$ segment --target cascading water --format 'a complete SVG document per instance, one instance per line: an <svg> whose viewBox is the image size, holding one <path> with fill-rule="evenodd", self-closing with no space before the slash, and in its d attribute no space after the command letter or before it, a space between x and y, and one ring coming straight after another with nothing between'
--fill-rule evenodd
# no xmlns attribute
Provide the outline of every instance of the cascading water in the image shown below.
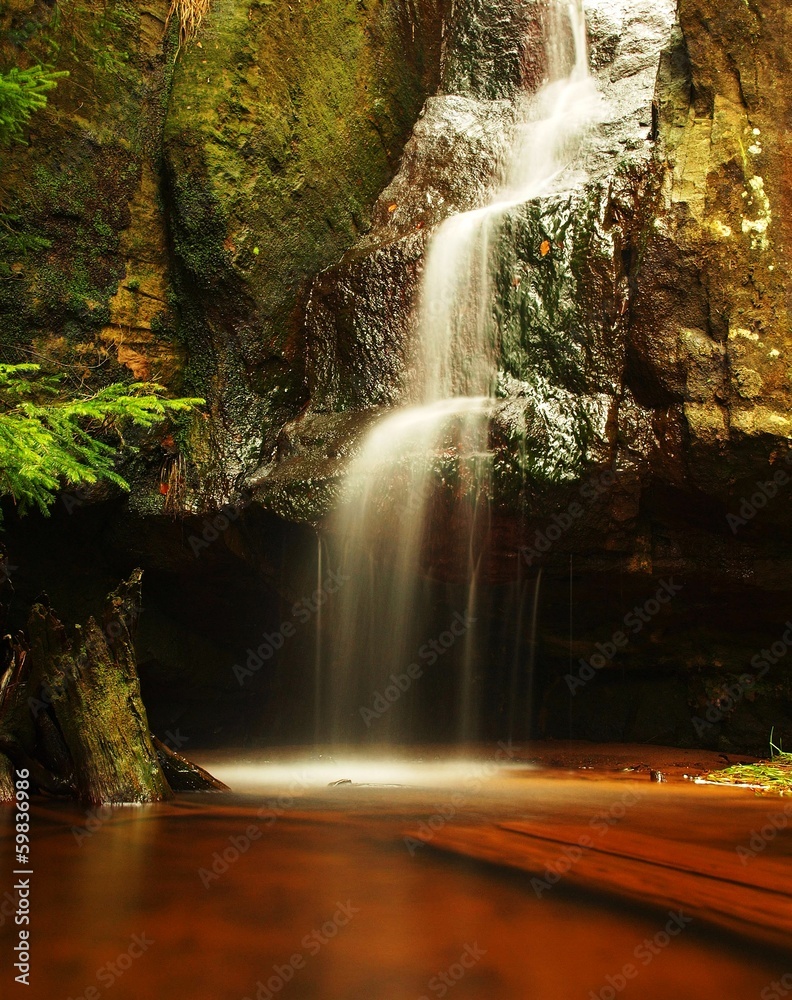
<svg viewBox="0 0 792 1000"><path fill-rule="evenodd" d="M347 476L349 498L336 515L332 533L342 544L339 556L347 581L337 597L330 688L320 709L325 735L336 742L405 739L424 728L445 739L471 740L477 736L478 708L474 675L486 641L479 600L486 569L491 461L488 445L489 416L497 393L498 328L494 318L491 266L501 218L510 210L562 186L588 129L601 117L601 99L588 68L585 20L580 0L549 6L546 29L547 82L537 93L520 98L515 107L515 132L511 153L492 182L493 195L486 206L448 218L432 236L425 260L414 354L415 377L409 400L372 428ZM455 704L435 696L448 689L437 683L437 672L456 671Z"/></svg>
<svg viewBox="0 0 792 1000"><path fill-rule="evenodd" d="M516 133L508 161L503 166L504 181L486 206L448 218L433 235L428 250L421 292L420 345L419 357L423 364L422 401L425 405L448 397L493 395L497 364L497 335L492 316L490 244L501 216L509 210L548 192L573 160L587 131L602 115L602 101L588 66L585 19L580 0L550 6L545 47L550 81L536 94L522 98L516 111Z"/></svg>

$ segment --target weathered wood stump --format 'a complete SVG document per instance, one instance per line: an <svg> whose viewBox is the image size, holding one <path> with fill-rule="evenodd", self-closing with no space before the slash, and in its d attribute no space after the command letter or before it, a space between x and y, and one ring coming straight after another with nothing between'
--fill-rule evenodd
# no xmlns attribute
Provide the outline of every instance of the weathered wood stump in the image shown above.
<svg viewBox="0 0 792 1000"><path fill-rule="evenodd" d="M0 751L12 766L29 768L34 785L41 791L69 795L86 804L163 801L181 790L218 790L226 787L202 769L170 751L150 734L137 674L133 635L140 608L141 571L137 570L108 597L101 624L92 618L69 634L52 610L42 602L33 606L28 623L29 650L21 638L6 643L6 670L0 682ZM3 793L2 761L0 757L0 797Z"/></svg>

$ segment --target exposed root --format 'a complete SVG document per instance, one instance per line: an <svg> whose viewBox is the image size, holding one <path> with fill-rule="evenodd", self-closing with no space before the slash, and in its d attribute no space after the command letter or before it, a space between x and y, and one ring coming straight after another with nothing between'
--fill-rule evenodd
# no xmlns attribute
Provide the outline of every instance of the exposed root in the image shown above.
<svg viewBox="0 0 792 1000"><path fill-rule="evenodd" d="M176 54L186 43L196 37L203 21L209 10L211 0L172 0L166 20L166 30L172 18L177 18L179 26L179 47Z"/></svg>

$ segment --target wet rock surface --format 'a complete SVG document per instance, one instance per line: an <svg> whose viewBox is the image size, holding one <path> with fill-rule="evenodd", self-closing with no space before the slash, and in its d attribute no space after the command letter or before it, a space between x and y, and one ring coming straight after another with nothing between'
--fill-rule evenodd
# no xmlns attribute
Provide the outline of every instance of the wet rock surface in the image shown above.
<svg viewBox="0 0 792 1000"><path fill-rule="evenodd" d="M167 193L183 310L180 326L190 354L188 374L213 405L212 436L197 478L206 485L208 466L222 466L227 481L214 492L226 500L271 453L281 426L299 412L306 401L305 350L301 320L309 281L348 249L367 229L372 204L391 176L426 93L436 89L439 71L440 9L430 0L413 5L396 0L364 7L341 0L330 4L238 3L217 6L202 33L200 42L183 53L176 73L164 135Z"/></svg>
<svg viewBox="0 0 792 1000"><path fill-rule="evenodd" d="M207 415L164 444L153 440L131 470L133 515L116 529L112 547L179 575L192 573L189 536L161 516L181 506L204 516L230 498L253 528L221 531L212 551L271 582L270 555L256 547L261 518L278 548L290 526L273 529L270 515L313 527L335 506L347 464L370 423L410 393L417 300L428 239L446 216L485 204L502 179L503 160L515 131L517 91L535 92L546 73L541 41L546 4L477 0L451 5L393 3L361 8L340 2L296 12L286 4L221 4L175 68L161 8L98 11L90 2L58 26L48 5L20 3L4 12L3 56L45 58L53 41L71 74L32 123L29 148L9 152L0 183L4 210L25 222L4 238L1 296L3 360L27 360L33 351L89 380L158 377L175 390L206 395ZM785 511L792 477L789 363L790 163L789 12L780 0L681 0L677 18L673 3L594 0L586 5L592 66L610 111L553 193L504 213L493 244L495 312L501 332L498 393L490 436L495 458L488 574L496 586L543 571L545 595L540 644L545 699L534 723L545 731L618 739L659 736L682 742L763 749L769 728L788 721L789 671L781 651L752 691L738 680L762 649L781 641L791 595L792 537ZM587 662L628 613L670 575L686 580L689 589L570 701L569 660ZM187 676L187 659L170 639L151 662L177 661L176 676ZM93 31L101 31L109 62L88 59ZM714 706L715 721L698 734L690 718ZM454 566L454 553L434 549L437 566ZM182 482L175 508L160 487ZM573 503L583 512L560 528Z"/></svg>
<svg viewBox="0 0 792 1000"><path fill-rule="evenodd" d="M718 13L703 3L683 2L677 22L673 5L602 3L588 5L591 60L610 111L554 195L509 211L498 231L495 309L502 334L499 393L504 400L491 428L497 526L488 563L494 581L544 568L546 585L564 609L545 618L543 656L547 698L537 723L549 732L571 732L594 738L659 738L653 704L662 703L666 731L677 741L762 748L774 713L781 719L788 674L783 666L758 683L763 695L723 703L713 691L734 683L770 635L788 597L789 533L783 522L789 405L783 356L787 334L785 196L781 183L787 146L768 119L787 115L782 88L772 81L785 60L773 38L771 4ZM390 405L409 389L409 353L426 236L446 215L482 204L495 187L514 125L514 105L480 91L430 99L406 149L400 172L378 202L373 231L313 288L307 319L308 352L316 344L317 411ZM567 661L573 651L587 660L629 611L629 599L674 572L692 582L687 595L662 618L661 633L647 628L629 646L627 684L624 657L615 659L568 709ZM574 502L583 512L533 558L518 554L553 528ZM336 442L312 452L313 466L338 481L339 464L325 464L343 448ZM569 600L597 608L569 630ZM691 715L715 701L715 722L691 729ZM382 295L384 274L399 293ZM767 603L751 614L744 602ZM574 597L568 592L571 559Z"/></svg>
<svg viewBox="0 0 792 1000"><path fill-rule="evenodd" d="M497 436L510 442L502 449L503 465L513 467L512 500L530 479L529 467L557 467L566 479L588 463L613 457L614 426L622 393L633 264L660 181L652 140L652 106L659 55L675 28L672 4L639 11L616 2L594 5L588 19L598 83L608 103L604 124L592 129L581 154L556 182L557 192L508 211L492 229L495 315L500 332L501 395L510 400L500 413L511 415L513 426ZM409 393L418 296L425 248L433 228L449 215L483 206L503 182L505 158L514 140L519 108L514 102L465 94L430 97L406 147L399 171L376 205L373 231L313 285L306 314L311 409L319 412L395 404ZM541 80L527 73L523 81L529 96ZM541 49L541 34L525 44ZM542 426L543 431L532 440L530 428Z"/></svg>

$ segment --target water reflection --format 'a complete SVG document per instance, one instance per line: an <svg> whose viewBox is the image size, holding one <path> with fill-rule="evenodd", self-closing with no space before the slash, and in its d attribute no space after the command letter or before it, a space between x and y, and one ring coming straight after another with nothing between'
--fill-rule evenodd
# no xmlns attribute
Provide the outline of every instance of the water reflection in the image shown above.
<svg viewBox="0 0 792 1000"><path fill-rule="evenodd" d="M610 905L559 887L538 897L527 876L405 846L404 833L452 800L465 822L488 822L509 817L584 816L618 790L637 787L636 780L559 780L515 762L498 762L494 751L486 758L438 760L428 752L403 759L314 759L307 753L267 764L265 755L215 760L220 776L238 784L235 795L185 796L175 804L115 810L81 843L72 831L85 822L85 811L61 803L35 809L34 984L25 995L44 998L153 997L237 1000L280 996L293 1000L407 1000L446 996L461 1000L570 1000L600 996L628 962L639 970L620 995L647 1000L757 996L768 983L784 973L783 963L731 938L727 945L691 926L643 965L635 950L662 931L668 916ZM701 789L652 785L646 778L646 822L678 829L695 818L708 835L735 822L737 799L703 796ZM13 929L8 920L0 930L0 948L9 955ZM746 798L748 826L766 806ZM136 937L151 945L133 956Z"/></svg>

